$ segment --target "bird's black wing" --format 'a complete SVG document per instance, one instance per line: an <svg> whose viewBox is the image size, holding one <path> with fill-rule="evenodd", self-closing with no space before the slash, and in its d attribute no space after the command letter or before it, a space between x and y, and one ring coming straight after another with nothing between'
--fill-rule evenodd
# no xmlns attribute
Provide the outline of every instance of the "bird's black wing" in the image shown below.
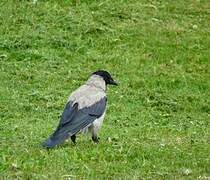
<svg viewBox="0 0 210 180"><path fill-rule="evenodd" d="M60 123L55 131L44 143L44 147L51 148L55 146L63 143L66 138L75 134L90 124L96 119L100 117L104 112L106 107L106 96L99 101L92 105L91 106L80 109L78 109L78 105L79 104L75 103L74 106L72 102L67 103L67 104L61 117Z"/></svg>
<svg viewBox="0 0 210 180"><path fill-rule="evenodd" d="M75 103L75 104L71 101L69 101L66 105L62 114L59 124L59 126L63 126L71 120L74 116L77 111L78 107L78 103Z"/></svg>

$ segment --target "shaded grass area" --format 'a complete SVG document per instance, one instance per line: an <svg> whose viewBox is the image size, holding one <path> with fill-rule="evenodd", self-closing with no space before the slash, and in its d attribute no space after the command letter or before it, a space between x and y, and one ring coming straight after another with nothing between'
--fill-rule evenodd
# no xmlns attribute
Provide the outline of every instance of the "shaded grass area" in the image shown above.
<svg viewBox="0 0 210 180"><path fill-rule="evenodd" d="M182 1L131 1L125 0L113 2L109 1L81 1L76 5L71 1L23 1L19 2L7 1L1 1L0 22L0 168L0 176L7 179L20 178L28 179L68 178L133 179L187 179L198 178L203 179L210 177L210 68L210 31L209 26L210 18L210 1L196 1L192 0ZM109 105L105 122L100 134L101 140L100 144L94 145L89 138L80 136L76 147L67 141L63 147L48 151L41 148L40 144L56 127L69 93L86 81L89 74L98 69L107 69L120 82L120 86L116 88L108 88Z"/></svg>

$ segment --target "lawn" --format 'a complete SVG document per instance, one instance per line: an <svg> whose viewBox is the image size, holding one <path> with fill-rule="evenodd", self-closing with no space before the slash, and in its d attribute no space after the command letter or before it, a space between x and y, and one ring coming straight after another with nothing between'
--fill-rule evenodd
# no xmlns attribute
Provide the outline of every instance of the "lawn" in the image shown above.
<svg viewBox="0 0 210 180"><path fill-rule="evenodd" d="M0 179L210 179L210 4L209 0L166 0L162 1L132 0L113 1L109 0L51 1L10 1L2 0L0 4L0 146ZM108 70L119 83L119 87L109 87L107 91L108 101L108 108L106 117L100 133L100 144L93 144L90 137L80 136L75 146L68 140L63 146L50 150L46 150L41 147L41 143L56 127L67 99L70 93L85 82L90 74L99 69Z"/></svg>

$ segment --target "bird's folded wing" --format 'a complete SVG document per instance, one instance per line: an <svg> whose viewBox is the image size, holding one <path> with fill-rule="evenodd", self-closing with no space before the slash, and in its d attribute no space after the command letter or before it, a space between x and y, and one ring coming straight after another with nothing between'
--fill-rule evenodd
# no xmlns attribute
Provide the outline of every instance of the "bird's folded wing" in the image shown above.
<svg viewBox="0 0 210 180"><path fill-rule="evenodd" d="M96 119L100 117L104 112L106 107L106 97L103 97L101 100L92 105L88 107L85 107L81 109L78 109L78 103L73 104L72 102L68 102L61 117L61 119L59 124L56 130L51 136L51 140L58 142L55 144L59 144L63 142L67 137L75 134L90 124Z"/></svg>
<svg viewBox="0 0 210 180"><path fill-rule="evenodd" d="M78 103L75 103L75 104L71 101L69 101L66 105L62 114L61 119L59 125L59 126L63 126L67 123L74 117L78 110Z"/></svg>

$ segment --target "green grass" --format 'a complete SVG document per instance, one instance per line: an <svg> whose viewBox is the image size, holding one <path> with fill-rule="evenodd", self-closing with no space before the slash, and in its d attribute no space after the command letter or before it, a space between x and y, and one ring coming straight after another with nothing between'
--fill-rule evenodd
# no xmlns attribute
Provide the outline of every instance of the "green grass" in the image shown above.
<svg viewBox="0 0 210 180"><path fill-rule="evenodd" d="M82 0L77 4L71 1L7 1L0 1L0 16L0 179L83 179L210 179L210 27L210 2L206 0L182 0L172 1L122 0L118 1L104 0ZM77 146L68 141L61 147L48 151L42 148L40 144L56 127L68 96L72 91L85 82L90 73L100 69L107 69L120 83L120 87L108 87L108 109L104 124L100 134L101 142L97 145L93 144L90 139L83 136L79 136Z"/></svg>

